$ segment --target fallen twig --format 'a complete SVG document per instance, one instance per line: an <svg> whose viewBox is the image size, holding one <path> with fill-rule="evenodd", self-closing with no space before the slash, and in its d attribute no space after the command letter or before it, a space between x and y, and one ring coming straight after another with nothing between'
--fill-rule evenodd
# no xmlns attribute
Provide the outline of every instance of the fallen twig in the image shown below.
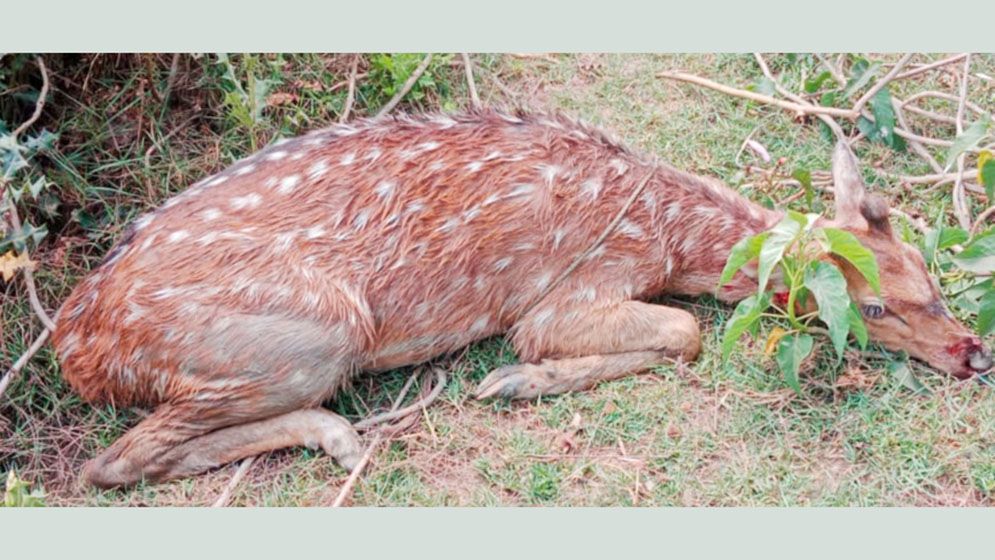
<svg viewBox="0 0 995 560"><path fill-rule="evenodd" d="M40 71L43 81L42 87L36 102L34 111L30 118L15 129L11 135L16 139L22 133L35 123L39 119L45 104L45 100L49 90L49 78L46 67L42 58L38 55L35 59Z"/></svg>
<svg viewBox="0 0 995 560"><path fill-rule="evenodd" d="M962 152L957 159L957 177L955 181L953 192L953 208L961 227L966 230L970 228L972 224L970 213L970 209L967 204L964 186L964 170L966 154ZM960 89L959 101L956 116L956 127L958 137L963 133L963 123L967 93L967 89L971 58L969 53L964 59L964 66Z"/></svg>
<svg viewBox="0 0 995 560"><path fill-rule="evenodd" d="M475 109L481 109L482 105L476 89L473 73L472 63L468 54L464 52L461 55L465 71L467 82L472 104Z"/></svg>
<svg viewBox="0 0 995 560"><path fill-rule="evenodd" d="M15 363L8 370L0 381L0 398L8 386L14 378L28 362L38 351L44 344L51 333L50 329L45 328L25 353L21 355Z"/></svg>
<svg viewBox="0 0 995 560"><path fill-rule="evenodd" d="M913 53L907 53L898 61L888 74L880 79L862 96L858 100L853 107L853 111L859 113L864 106L882 89L888 85L895 77L912 57Z"/></svg>
<svg viewBox="0 0 995 560"><path fill-rule="evenodd" d="M425 408L435 401L440 394L446 383L446 372L440 368L435 368L437 378L436 383L432 390L426 397L415 402L410 405L400 409L396 409L356 422L353 426L356 430L363 431L372 428L379 424L402 418L407 415Z"/></svg>
<svg viewBox="0 0 995 560"><path fill-rule="evenodd" d="M765 95L724 85L699 76L677 72L660 72L657 77L691 83L705 87L730 95L780 107L801 114L808 114L815 115L819 114L855 120L860 114L848 109L801 104L782 100Z"/></svg>
<svg viewBox="0 0 995 560"><path fill-rule="evenodd" d="M428 53L416 69L412 73L402 87L380 111L375 116L379 118L390 112L404 97L413 87L416 82L427 69L433 57L432 53Z"/></svg>
<svg viewBox="0 0 995 560"><path fill-rule="evenodd" d="M257 456L252 456L245 459L241 462L233 476L217 499L211 506L215 508L227 506L232 494L234 490L247 473L252 465Z"/></svg>
<svg viewBox="0 0 995 560"><path fill-rule="evenodd" d="M355 90L358 66L360 55L356 54L353 59L350 70L350 74L348 82L348 88L346 101L342 112L339 119L339 123L343 123L348 120L355 98Z"/></svg>
<svg viewBox="0 0 995 560"><path fill-rule="evenodd" d="M980 227L993 215L995 215L995 205L989 207L980 214L975 220L969 231L971 237L973 237Z"/></svg>
<svg viewBox="0 0 995 560"><path fill-rule="evenodd" d="M931 63L923 65L917 68L905 72L893 77L893 80L901 80L916 76L942 66L960 61L967 56L967 53L962 53L957 55Z"/></svg>
<svg viewBox="0 0 995 560"><path fill-rule="evenodd" d="M798 95L794 94L782 86L777 78L774 77L771 71L760 53L757 51L754 55L763 73L774 85L776 90L782 95L799 104L811 107L816 106ZM846 141L847 137L837 122L831 116L817 113L816 116L827 125L838 139Z"/></svg>
<svg viewBox="0 0 995 560"><path fill-rule="evenodd" d="M384 433L382 430L377 432L359 462L350 474L340 490L331 507L340 507L350 494L358 478L370 460L374 451L380 443L383 438ZM392 406L391 411L396 411L400 405L414 381L417 377L420 371L416 370L409 378L399 393Z"/></svg>

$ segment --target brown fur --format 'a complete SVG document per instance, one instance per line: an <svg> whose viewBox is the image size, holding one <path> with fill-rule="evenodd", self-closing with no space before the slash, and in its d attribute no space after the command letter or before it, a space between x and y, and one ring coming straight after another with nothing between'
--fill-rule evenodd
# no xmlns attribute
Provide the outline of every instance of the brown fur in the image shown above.
<svg viewBox="0 0 995 560"><path fill-rule="evenodd" d="M757 206L718 183L649 162L597 130L559 115L480 113L367 120L320 130L266 149L197 184L136 222L102 265L78 286L59 312L55 342L66 379L87 400L160 407L89 466L90 480L106 486L190 474L256 451L245 442L254 437L276 447L315 441L315 433L328 433L322 445L348 465L355 461L356 435L321 416L293 415L295 411L316 407L361 370L378 371L421 362L497 333L509 332L523 364L495 371L478 387L478 394L521 398L579 389L645 368L669 355L693 359L700 349L696 319L684 311L638 301L665 293L696 295L713 291L732 244L777 222L781 214ZM918 256L881 229L858 223L863 189L852 185L840 197L846 224L878 253L889 306L923 305L923 289L934 290ZM551 281L594 241L646 175L647 187L605 243L533 308ZM717 295L733 303L757 289L748 269ZM870 325L872 335L887 342L894 328Z"/></svg>

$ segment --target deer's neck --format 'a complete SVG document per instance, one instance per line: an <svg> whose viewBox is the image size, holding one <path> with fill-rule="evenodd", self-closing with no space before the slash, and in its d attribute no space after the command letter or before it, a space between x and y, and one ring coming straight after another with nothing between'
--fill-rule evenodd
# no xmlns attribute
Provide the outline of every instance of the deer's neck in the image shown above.
<svg viewBox="0 0 995 560"><path fill-rule="evenodd" d="M754 203L717 181L681 172L662 165L647 186L658 200L657 211L648 213L650 231L655 231L663 253L664 278L662 288L665 293L687 295L715 294L722 301L733 302L744 298L755 292L757 287L754 266L747 266L729 283L719 290L718 282L733 245L742 239L770 228L781 219L783 213L767 209Z"/></svg>

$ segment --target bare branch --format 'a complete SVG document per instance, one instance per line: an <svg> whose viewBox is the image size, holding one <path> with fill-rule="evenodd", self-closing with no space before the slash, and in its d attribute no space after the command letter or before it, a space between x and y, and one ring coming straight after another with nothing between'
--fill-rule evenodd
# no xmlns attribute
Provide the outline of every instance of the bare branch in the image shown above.
<svg viewBox="0 0 995 560"><path fill-rule="evenodd" d="M864 106L898 74L905 65L912 57L914 53L908 53L904 55L886 75L875 83L853 106L853 111L859 113Z"/></svg>
<svg viewBox="0 0 995 560"><path fill-rule="evenodd" d="M350 74L348 82L348 91L345 105L339 119L339 123L345 123L348 119L354 103L355 97L355 90L359 58L362 55L356 54L353 59L350 70Z"/></svg>
<svg viewBox="0 0 995 560"><path fill-rule="evenodd" d="M791 92L782 86L777 78L773 74L760 53L756 52L754 55L763 73L774 85L776 90L782 95L799 104L811 107L815 107L815 105L807 101L802 97ZM837 122L830 116L822 114L815 115L827 125L839 140L847 141L847 137Z"/></svg>
<svg viewBox="0 0 995 560"><path fill-rule="evenodd" d="M0 380L0 398L11 382L27 363L39 350L49 338L51 331L45 328L24 354L22 354Z"/></svg>
<svg viewBox="0 0 995 560"><path fill-rule="evenodd" d="M384 433L381 429L376 434L359 462L350 474L340 490L331 507L340 507L350 494L358 478L370 460L374 451L380 443L383 438ZM392 405L391 412L396 411L400 405L419 373L417 369L412 374L403 387Z"/></svg>
<svg viewBox="0 0 995 560"><path fill-rule="evenodd" d="M42 112L49 89L49 78L47 69L42 58L38 55L35 59L41 73L43 81L42 87L36 102L34 111L30 118L15 129L12 134L15 139L22 133L35 123L39 119Z"/></svg>
<svg viewBox="0 0 995 560"><path fill-rule="evenodd" d="M705 87L730 95L780 107L801 114L808 114L815 115L820 114L854 120L860 115L849 109L844 109L800 104L775 98L765 95L745 90L734 88L694 75L678 72L662 72L657 74L657 77L691 83Z"/></svg>
<svg viewBox="0 0 995 560"><path fill-rule="evenodd" d="M433 57L432 53L428 53L416 69L412 73L399 91L393 97L375 116L379 118L390 112L404 97L413 87L416 82L427 69Z"/></svg>
<svg viewBox="0 0 995 560"><path fill-rule="evenodd" d="M468 54L469 53L461 53L464 65L467 83L473 106L476 109L481 109L482 105L476 89L473 73L472 63Z"/></svg>
<svg viewBox="0 0 995 560"><path fill-rule="evenodd" d="M226 486L222 493L212 505L215 508L227 506L233 492L236 487L248 472L257 456L252 456L245 459L241 462L233 476Z"/></svg>
<svg viewBox="0 0 995 560"><path fill-rule="evenodd" d="M960 225L963 229L968 230L971 226L970 207L968 206L964 187L964 170L966 154L962 152L957 159L957 178L954 185L953 194L953 206ZM963 133L963 123L970 71L971 58L969 53L964 59L964 68L960 88L959 101L956 116L956 127L958 136Z"/></svg>
<svg viewBox="0 0 995 560"><path fill-rule="evenodd" d="M937 68L960 61L967 56L967 53L962 53L957 55L928 64L926 64L912 70L907 71L894 77L893 80L900 80L910 78Z"/></svg>

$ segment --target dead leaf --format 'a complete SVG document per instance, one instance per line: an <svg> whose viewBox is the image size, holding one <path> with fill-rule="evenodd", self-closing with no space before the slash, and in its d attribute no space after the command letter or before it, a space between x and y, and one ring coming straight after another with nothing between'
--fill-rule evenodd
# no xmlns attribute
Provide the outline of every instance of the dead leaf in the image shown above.
<svg viewBox="0 0 995 560"><path fill-rule="evenodd" d="M864 371L859 368L851 368L846 371L836 380L835 387L842 389L868 389L874 386L877 382L880 376L878 375L869 375Z"/></svg>
<svg viewBox="0 0 995 560"><path fill-rule="evenodd" d="M37 263L31 260L26 253L15 254L13 251L9 251L0 257L0 273L6 282L10 281L18 270L23 269L34 270Z"/></svg>
<svg viewBox="0 0 995 560"><path fill-rule="evenodd" d="M284 92L278 92L270 95L267 99L267 106L277 106L284 105L295 102L298 98L296 94Z"/></svg>
<svg viewBox="0 0 995 560"><path fill-rule="evenodd" d="M765 345L764 354L766 357L770 357L776 349L778 343L787 332L781 327L774 327L767 339Z"/></svg>

